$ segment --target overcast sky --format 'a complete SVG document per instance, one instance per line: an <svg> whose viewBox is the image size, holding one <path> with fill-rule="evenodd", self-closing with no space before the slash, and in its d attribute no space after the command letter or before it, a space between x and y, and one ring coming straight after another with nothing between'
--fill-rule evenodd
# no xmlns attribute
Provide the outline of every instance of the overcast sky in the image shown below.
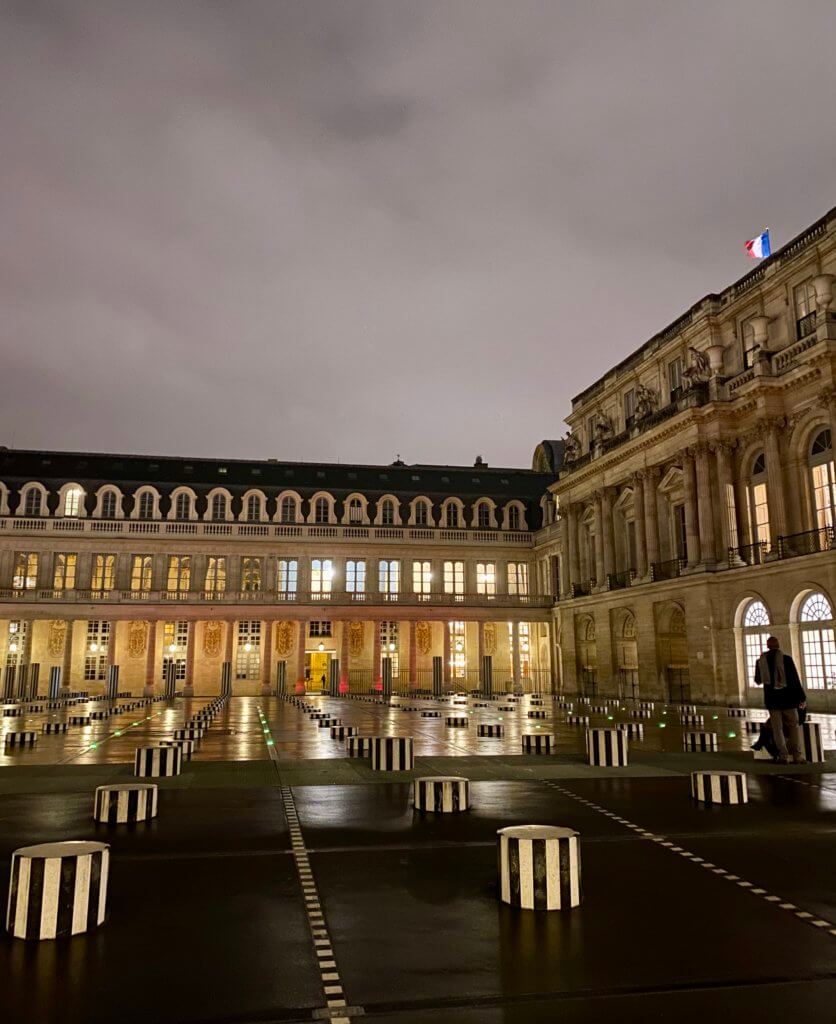
<svg viewBox="0 0 836 1024"><path fill-rule="evenodd" d="M742 244L768 224L776 248L836 204L836 4L831 0L542 0L379 0L0 0L0 329L2 336L0 443L12 446L321 461L471 463L477 452L493 465L527 465L539 439L562 436L570 398L707 292L718 290L751 268Z"/></svg>

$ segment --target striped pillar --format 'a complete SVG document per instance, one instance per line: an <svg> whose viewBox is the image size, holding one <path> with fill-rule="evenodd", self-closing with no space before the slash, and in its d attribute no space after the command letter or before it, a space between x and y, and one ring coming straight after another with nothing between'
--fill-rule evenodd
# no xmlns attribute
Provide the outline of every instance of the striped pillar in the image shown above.
<svg viewBox="0 0 836 1024"><path fill-rule="evenodd" d="M414 764L413 739L409 737L392 736L388 737L375 736L371 738L371 769L378 771L398 771L411 770Z"/></svg>
<svg viewBox="0 0 836 1024"><path fill-rule="evenodd" d="M427 811L437 813L452 813L468 810L470 806L470 785L468 779L461 777L445 777L439 776L415 779L413 785L413 802L416 811Z"/></svg>
<svg viewBox="0 0 836 1024"><path fill-rule="evenodd" d="M7 665L4 672L4 679L3 696L4 700L9 701L14 700L15 680L15 665Z"/></svg>
<svg viewBox="0 0 836 1024"><path fill-rule="evenodd" d="M350 648L350 622L346 620L342 623L341 630L340 653L339 661L341 669L340 673L339 688L340 693L349 693L349 670Z"/></svg>
<svg viewBox="0 0 836 1024"><path fill-rule="evenodd" d="M179 747L137 747L135 753L134 775L141 777L166 777L180 775L182 762L182 752Z"/></svg>
<svg viewBox="0 0 836 1024"><path fill-rule="evenodd" d="M802 753L810 763L820 763L825 761L821 732L821 728L818 723L806 722L800 726L802 745Z"/></svg>
<svg viewBox="0 0 836 1024"><path fill-rule="evenodd" d="M64 645L63 667L60 679L62 683L62 692L55 694L56 697L65 695L71 689L71 678L73 654L73 643L76 630L76 620L67 620L67 627Z"/></svg>
<svg viewBox="0 0 836 1024"><path fill-rule="evenodd" d="M628 764L628 755L629 743L626 733L621 730L609 728L589 729L587 735L587 745L588 763L593 766L624 766Z"/></svg>
<svg viewBox="0 0 836 1024"><path fill-rule="evenodd" d="M308 627L307 621L303 619L298 623L297 652L297 662L295 692L303 695L306 691L305 669L306 651L306 635Z"/></svg>
<svg viewBox="0 0 836 1024"><path fill-rule="evenodd" d="M17 698L20 700L26 700L28 696L28 667L25 663L18 666L17 679Z"/></svg>
<svg viewBox="0 0 836 1024"><path fill-rule="evenodd" d="M129 783L96 787L94 801L94 820L105 824L120 824L148 820L157 816L157 804L158 788L156 784Z"/></svg>
<svg viewBox="0 0 836 1024"><path fill-rule="evenodd" d="M481 665L481 689L484 696L492 696L493 691L492 676L492 656L488 655L483 655Z"/></svg>
<svg viewBox="0 0 836 1024"><path fill-rule="evenodd" d="M58 698L61 682L62 670L61 666L52 666L50 670L48 689L48 699L53 700Z"/></svg>
<svg viewBox="0 0 836 1024"><path fill-rule="evenodd" d="M385 656L382 660L382 692L384 697L389 697L392 693L392 659Z"/></svg>
<svg viewBox="0 0 836 1024"><path fill-rule="evenodd" d="M118 695L119 677L119 666L115 664L108 665L107 687L106 692L108 699L112 700L116 700Z"/></svg>
<svg viewBox="0 0 836 1024"><path fill-rule="evenodd" d="M194 673L195 655L197 639L197 622L190 622L188 625L185 678L183 688L183 695L189 697L194 696Z"/></svg>
<svg viewBox="0 0 836 1024"><path fill-rule="evenodd" d="M278 660L276 668L276 690L277 696L283 696L286 692L287 666L287 660Z"/></svg>
<svg viewBox="0 0 836 1024"><path fill-rule="evenodd" d="M336 697L339 693L340 671L340 662L338 658L331 658L329 662L329 693L331 697Z"/></svg>
<svg viewBox="0 0 836 1024"><path fill-rule="evenodd" d="M481 737L487 737L502 738L505 734L505 726L500 723L485 723L477 725L477 735Z"/></svg>
<svg viewBox="0 0 836 1024"><path fill-rule="evenodd" d="M231 675L232 665L230 661L223 661L221 668L221 696L230 696L232 691L231 680Z"/></svg>
<svg viewBox="0 0 836 1024"><path fill-rule="evenodd" d="M417 645L417 620L410 620L409 625L409 655L408 688L411 692L417 689L418 684L417 677L417 658L418 654Z"/></svg>
<svg viewBox="0 0 836 1024"><path fill-rule="evenodd" d="M32 699L36 698L38 694L40 669L40 663L34 663L30 665L29 682L29 698Z"/></svg>
<svg viewBox="0 0 836 1024"><path fill-rule="evenodd" d="M19 849L13 852L6 922L7 931L16 938L39 940L63 938L89 931L103 923L105 917L109 861L109 848L106 844L88 841L69 841L43 844Z"/></svg>
<svg viewBox="0 0 836 1024"><path fill-rule="evenodd" d="M735 805L748 803L748 792L746 774L738 772L692 772L691 777L691 795L698 802Z"/></svg>
<svg viewBox="0 0 836 1024"><path fill-rule="evenodd" d="M498 831L498 853L501 901L512 906L533 910L560 910L579 906L582 898L579 834L570 828L535 825L506 827Z"/></svg>
<svg viewBox="0 0 836 1024"><path fill-rule="evenodd" d="M432 660L432 687L434 696L440 696L442 692L443 674L443 659L439 656L434 656Z"/></svg>
<svg viewBox="0 0 836 1024"><path fill-rule="evenodd" d="M156 660L157 638L157 620L151 620L148 625L145 683L143 691L143 695L147 697L155 695L156 671L155 666Z"/></svg>

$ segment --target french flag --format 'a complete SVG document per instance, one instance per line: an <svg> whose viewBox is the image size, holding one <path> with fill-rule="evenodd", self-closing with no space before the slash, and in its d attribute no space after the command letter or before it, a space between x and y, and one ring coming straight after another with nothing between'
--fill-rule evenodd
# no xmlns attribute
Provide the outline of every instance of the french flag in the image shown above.
<svg viewBox="0 0 836 1024"><path fill-rule="evenodd" d="M767 258L771 255L771 251L769 233L769 228L762 233L744 244L750 257L757 259Z"/></svg>

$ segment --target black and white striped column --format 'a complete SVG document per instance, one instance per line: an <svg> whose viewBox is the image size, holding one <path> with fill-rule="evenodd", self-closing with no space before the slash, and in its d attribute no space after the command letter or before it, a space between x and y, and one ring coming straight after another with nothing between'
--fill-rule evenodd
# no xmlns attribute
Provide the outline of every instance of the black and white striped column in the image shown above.
<svg viewBox="0 0 836 1024"><path fill-rule="evenodd" d="M442 714L441 711L433 710L421 711L421 718L440 718Z"/></svg>
<svg viewBox="0 0 836 1024"><path fill-rule="evenodd" d="M166 662L164 686L164 694L166 698L170 700L175 697L177 664L172 657Z"/></svg>
<svg viewBox="0 0 836 1024"><path fill-rule="evenodd" d="M128 783L100 786L95 791L93 816L95 821L108 824L119 824L144 821L156 817L157 811L158 788L156 784Z"/></svg>
<svg viewBox="0 0 836 1024"><path fill-rule="evenodd" d="M48 699L53 700L58 698L61 685L61 680L62 670L61 666L54 666L50 668L48 691Z"/></svg>
<svg viewBox="0 0 836 1024"><path fill-rule="evenodd" d="M439 777L416 778L413 785L414 807L416 811L427 811L437 813L452 813L467 810L470 806L470 785L468 779L461 777Z"/></svg>
<svg viewBox="0 0 836 1024"><path fill-rule="evenodd" d="M22 664L18 667L17 680L17 699L24 701L28 699L28 665Z"/></svg>
<svg viewBox="0 0 836 1024"><path fill-rule="evenodd" d="M140 747L136 749L135 758L134 775L138 777L165 777L176 776L180 774L182 765L182 751L177 747L155 747Z"/></svg>
<svg viewBox="0 0 836 1024"><path fill-rule="evenodd" d="M825 761L825 757L821 733L821 726L817 723L809 722L805 722L800 728L802 743L802 752L807 761L813 763L821 763Z"/></svg>
<svg viewBox="0 0 836 1024"><path fill-rule="evenodd" d="M195 742L193 739L173 739L160 741L158 745L162 747L178 747L182 752L182 756L183 760L191 760L194 752Z"/></svg>
<svg viewBox="0 0 836 1024"><path fill-rule="evenodd" d="M443 686L443 658L440 656L433 656L432 663L432 687L433 695L437 697L442 694Z"/></svg>
<svg viewBox="0 0 836 1024"><path fill-rule="evenodd" d="M232 675L232 663L229 661L223 661L221 669L221 696L230 696L232 691L231 679Z"/></svg>
<svg viewBox="0 0 836 1024"><path fill-rule="evenodd" d="M527 713L527 717L530 719L544 719L547 717L547 713L545 710L537 708L538 709L528 710Z"/></svg>
<svg viewBox="0 0 836 1024"><path fill-rule="evenodd" d="M492 655L483 655L482 660L481 687L482 693L486 696L491 696L493 692L492 659Z"/></svg>
<svg viewBox="0 0 836 1024"><path fill-rule="evenodd" d="M32 663L29 668L29 680L28 695L29 699L33 699L37 698L39 686L40 670L40 663Z"/></svg>
<svg viewBox="0 0 836 1024"><path fill-rule="evenodd" d="M719 750L718 735L712 732L685 732L683 739L683 749L687 752L715 752Z"/></svg>
<svg viewBox="0 0 836 1024"><path fill-rule="evenodd" d="M392 693L392 659L385 656L382 660L382 693L384 697L390 697Z"/></svg>
<svg viewBox="0 0 836 1024"><path fill-rule="evenodd" d="M567 715L567 724L579 726L589 726L589 715L573 714L575 713Z"/></svg>
<svg viewBox="0 0 836 1024"><path fill-rule="evenodd" d="M15 665L6 665L4 672L3 700L10 701L14 699L15 685Z"/></svg>
<svg viewBox="0 0 836 1024"><path fill-rule="evenodd" d="M109 848L106 844L89 841L68 841L24 847L13 852L6 920L7 931L15 938L38 940L63 938L89 931L102 924L105 918L109 862Z"/></svg>
<svg viewBox="0 0 836 1024"><path fill-rule="evenodd" d="M195 724L185 726L181 728L174 730L172 735L175 740L199 740L203 737L205 730L202 726Z"/></svg>
<svg viewBox="0 0 836 1024"><path fill-rule="evenodd" d="M465 728L469 726L469 721L468 717L464 716L452 715L454 716L446 716L446 727L461 728Z"/></svg>
<svg viewBox="0 0 836 1024"><path fill-rule="evenodd" d="M279 660L276 667L277 685L277 696L284 696L286 692L287 664L286 660Z"/></svg>
<svg viewBox="0 0 836 1024"><path fill-rule="evenodd" d="M47 722L42 725L41 733L48 734L63 734L68 732L68 722L64 721L56 721L54 722Z"/></svg>
<svg viewBox="0 0 836 1024"><path fill-rule="evenodd" d="M548 754L552 753L556 745L554 735L545 733L536 733L532 734L522 734L521 738L522 752L528 754Z"/></svg>
<svg viewBox="0 0 836 1024"><path fill-rule="evenodd" d="M704 724L704 716L702 715L689 713L680 715L680 724L684 726L693 726L702 727Z"/></svg>
<svg viewBox="0 0 836 1024"><path fill-rule="evenodd" d="M500 738L505 735L505 726L500 723L485 723L477 725L477 735L484 737L495 737Z"/></svg>
<svg viewBox="0 0 836 1024"><path fill-rule="evenodd" d="M119 677L119 666L115 664L108 665L108 673L106 689L106 695L109 700L116 700L118 695Z"/></svg>
<svg viewBox="0 0 836 1024"><path fill-rule="evenodd" d="M332 657L329 661L329 671L328 675L329 695L336 698L339 694L340 662L338 658Z"/></svg>
<svg viewBox="0 0 836 1024"><path fill-rule="evenodd" d="M37 732L30 730L24 730L15 732L9 732L5 734L5 747L29 747L34 746L37 741Z"/></svg>
<svg viewBox="0 0 836 1024"><path fill-rule="evenodd" d="M748 803L748 792L746 774L739 772L693 772L691 776L691 794L696 801L715 804L727 804L732 805Z"/></svg>
<svg viewBox="0 0 836 1024"><path fill-rule="evenodd" d="M378 771L400 771L411 770L414 764L413 741L412 737L373 737L371 751L371 769Z"/></svg>
<svg viewBox="0 0 836 1024"><path fill-rule="evenodd" d="M86 714L79 715L69 715L69 724L72 725L89 726L91 722L91 716Z"/></svg>
<svg viewBox="0 0 836 1024"><path fill-rule="evenodd" d="M346 744L346 750L347 756L352 758L369 757L371 753L372 743L372 737L355 735L348 737Z"/></svg>
<svg viewBox="0 0 836 1024"><path fill-rule="evenodd" d="M357 734L357 727L349 725L340 724L338 725L332 725L330 729L330 735L332 739L336 739L343 740L348 738Z"/></svg>
<svg viewBox="0 0 836 1024"><path fill-rule="evenodd" d="M620 723L617 727L627 735L628 739L643 740L644 738L644 724L637 722Z"/></svg>
<svg viewBox="0 0 836 1024"><path fill-rule="evenodd" d="M580 905L582 897L580 845L578 833L568 828L538 825L506 827L498 831L499 896L502 902L522 909L539 910L557 910L574 908Z"/></svg>
<svg viewBox="0 0 836 1024"><path fill-rule="evenodd" d="M624 766L628 764L629 743L625 730L606 728L590 729L587 734L587 745L588 763L593 766Z"/></svg>

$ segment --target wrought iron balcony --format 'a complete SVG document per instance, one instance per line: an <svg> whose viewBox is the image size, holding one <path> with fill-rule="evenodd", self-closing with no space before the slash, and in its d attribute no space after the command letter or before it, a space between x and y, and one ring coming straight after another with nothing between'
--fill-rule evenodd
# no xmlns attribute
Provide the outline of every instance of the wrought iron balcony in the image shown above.
<svg viewBox="0 0 836 1024"><path fill-rule="evenodd" d="M752 566L761 564L765 561L768 548L768 544L762 541L752 544L728 548L728 563L730 568L740 567L741 563Z"/></svg>
<svg viewBox="0 0 836 1024"><path fill-rule="evenodd" d="M608 574L607 579L607 590L613 590L622 589L631 586L633 580L636 574L634 569L629 569L614 573Z"/></svg>
<svg viewBox="0 0 836 1024"><path fill-rule="evenodd" d="M834 526L825 526L814 530L778 537L778 558L784 559L817 553L834 549Z"/></svg>
<svg viewBox="0 0 836 1024"><path fill-rule="evenodd" d="M680 577L686 565L686 560L681 558L677 558L670 560L651 564L651 580L654 582L668 580Z"/></svg>

